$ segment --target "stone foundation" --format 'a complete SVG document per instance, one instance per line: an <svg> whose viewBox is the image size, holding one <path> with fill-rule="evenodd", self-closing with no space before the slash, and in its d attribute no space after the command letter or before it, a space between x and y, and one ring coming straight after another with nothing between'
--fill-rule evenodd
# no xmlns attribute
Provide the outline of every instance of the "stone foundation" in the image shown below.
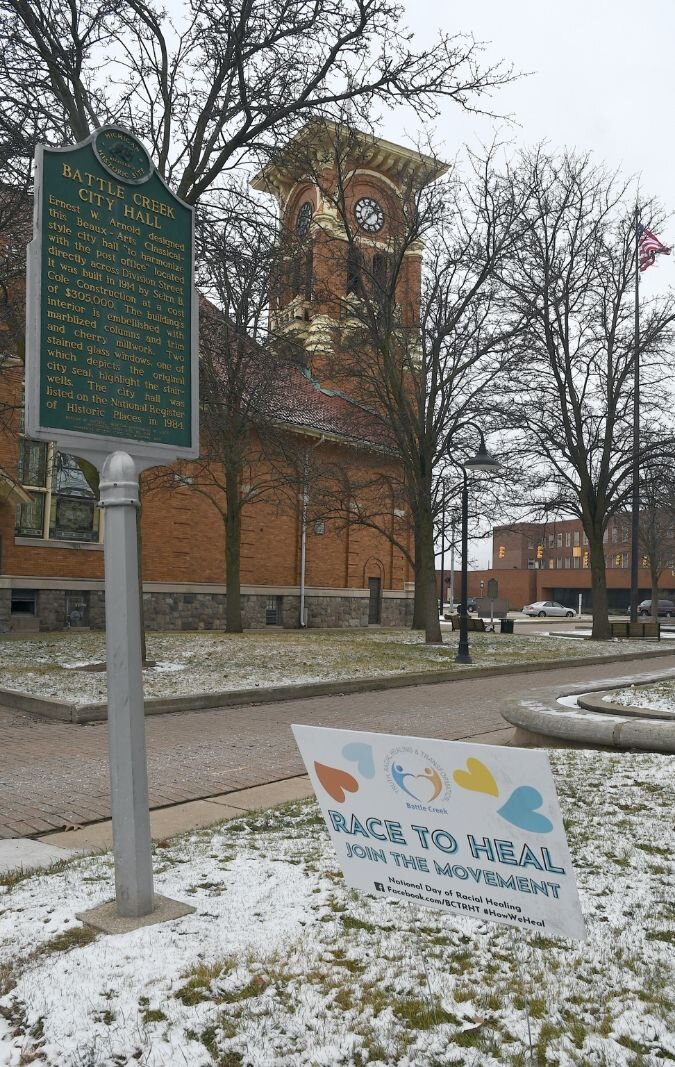
<svg viewBox="0 0 675 1067"><path fill-rule="evenodd" d="M144 592L143 601L146 631L202 630L225 630L226 594L201 592L151 592ZM100 590L67 591L55 589L38 589L36 627L41 631L54 631L82 625L95 630L102 630L105 624L104 595ZM305 598L308 628L331 628L364 627L368 625L369 597L344 595L333 596L308 594ZM296 594L268 595L244 593L241 598L244 629L280 628L299 628L300 597ZM381 607L381 625L389 627L408 627L412 622L413 600L409 597L383 597ZM0 634L21 629L18 619L11 614L11 590L0 588ZM78 614L72 615L74 603Z"/></svg>

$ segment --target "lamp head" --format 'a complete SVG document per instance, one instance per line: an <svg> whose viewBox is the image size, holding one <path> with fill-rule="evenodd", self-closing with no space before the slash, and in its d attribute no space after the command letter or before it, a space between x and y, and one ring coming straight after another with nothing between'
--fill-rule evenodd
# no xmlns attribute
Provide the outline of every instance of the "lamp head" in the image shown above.
<svg viewBox="0 0 675 1067"><path fill-rule="evenodd" d="M479 448L476 455L465 460L463 464L464 468L469 471L482 471L495 472L501 467L501 463L487 452L483 433L481 431Z"/></svg>

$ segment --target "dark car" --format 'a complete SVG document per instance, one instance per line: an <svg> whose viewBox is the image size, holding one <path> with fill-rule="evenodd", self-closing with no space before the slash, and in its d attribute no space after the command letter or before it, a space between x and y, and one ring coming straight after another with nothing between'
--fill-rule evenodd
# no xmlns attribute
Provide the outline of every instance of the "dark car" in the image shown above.
<svg viewBox="0 0 675 1067"><path fill-rule="evenodd" d="M454 615L459 614L460 608L460 602L456 600L452 606L447 602L443 604L443 610L442 614L445 619L449 619ZM467 613L473 613L477 611L477 604L474 598L469 598L467 601Z"/></svg>
<svg viewBox="0 0 675 1067"><path fill-rule="evenodd" d="M671 617L675 616L675 602L667 599L659 599L657 603L657 612L658 616ZM642 616L648 616L652 615L652 599L641 601L638 607L638 614Z"/></svg>

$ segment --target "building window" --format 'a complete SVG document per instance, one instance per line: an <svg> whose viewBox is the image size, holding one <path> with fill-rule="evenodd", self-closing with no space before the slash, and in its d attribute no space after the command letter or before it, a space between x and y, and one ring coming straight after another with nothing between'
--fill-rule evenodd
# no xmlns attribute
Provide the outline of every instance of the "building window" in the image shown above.
<svg viewBox="0 0 675 1067"><path fill-rule="evenodd" d="M89 592L85 591L68 591L66 594L66 603L65 610L66 616L65 623L67 628L80 628L89 626Z"/></svg>
<svg viewBox="0 0 675 1067"><path fill-rule="evenodd" d="M16 615L28 615L35 616L37 613L37 593L35 590L13 589L11 592L11 614Z"/></svg>
<svg viewBox="0 0 675 1067"><path fill-rule="evenodd" d="M317 519L314 523L314 534L317 536L323 535L325 532L325 523L323 519Z"/></svg>
<svg viewBox="0 0 675 1067"><path fill-rule="evenodd" d="M556 560L556 569L563 569L563 561L562 557L558 557Z"/></svg>
<svg viewBox="0 0 675 1067"><path fill-rule="evenodd" d="M575 547L580 545L580 534L578 530L575 530L573 534L573 544Z"/></svg>
<svg viewBox="0 0 675 1067"><path fill-rule="evenodd" d="M580 569L581 562L581 558L579 557L574 557L573 562L573 569Z"/></svg>
<svg viewBox="0 0 675 1067"><path fill-rule="evenodd" d="M535 543L533 539L532 538L528 538L527 544L528 550L533 550L535 547Z"/></svg>
<svg viewBox="0 0 675 1067"><path fill-rule="evenodd" d="M589 545L589 541L587 536L585 532L583 532L582 535L582 542L584 546L588 546Z"/></svg>
<svg viewBox="0 0 675 1067"><path fill-rule="evenodd" d="M265 625L276 626L281 624L282 612L282 596L274 596L266 598Z"/></svg>
<svg viewBox="0 0 675 1067"><path fill-rule="evenodd" d="M565 546L567 547L571 547L571 531L566 531L565 536Z"/></svg>
<svg viewBox="0 0 675 1067"><path fill-rule="evenodd" d="M564 560L564 568L566 569L570 569L571 567L571 557L565 557Z"/></svg>
<svg viewBox="0 0 675 1067"><path fill-rule="evenodd" d="M555 545L555 535L553 534L548 534L548 547L552 549Z"/></svg>
<svg viewBox="0 0 675 1067"><path fill-rule="evenodd" d="M603 544L607 544L608 542L608 529L605 529L603 535Z"/></svg>
<svg viewBox="0 0 675 1067"><path fill-rule="evenodd" d="M100 513L96 506L96 494L88 484L76 459L72 456L57 451L53 445L21 438L18 466L19 481L33 495L31 502L17 507L15 532L17 536L85 542L99 542L101 533Z"/></svg>
<svg viewBox="0 0 675 1067"><path fill-rule="evenodd" d="M346 291L348 295L352 294L357 296L361 295L362 282L361 281L361 255L359 250L351 244L348 249L347 260L347 268Z"/></svg>
<svg viewBox="0 0 675 1067"><path fill-rule="evenodd" d="M611 529L611 543L615 545L618 541L618 529L615 524Z"/></svg>
<svg viewBox="0 0 675 1067"><path fill-rule="evenodd" d="M556 547L561 548L563 547L563 536L562 532L558 532L556 535Z"/></svg>
<svg viewBox="0 0 675 1067"><path fill-rule="evenodd" d="M548 564L549 568L550 569L554 569L555 565L555 561L553 558L549 558Z"/></svg>
<svg viewBox="0 0 675 1067"><path fill-rule="evenodd" d="M384 304L386 296L386 292L388 280L388 266L387 257L384 253L378 252L373 256L372 263L373 294L376 301L380 304Z"/></svg>

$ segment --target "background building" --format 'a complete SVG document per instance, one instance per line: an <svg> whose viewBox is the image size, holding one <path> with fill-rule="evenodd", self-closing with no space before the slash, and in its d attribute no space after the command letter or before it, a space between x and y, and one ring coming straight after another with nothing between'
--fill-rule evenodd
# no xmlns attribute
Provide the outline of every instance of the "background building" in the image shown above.
<svg viewBox="0 0 675 1067"><path fill-rule="evenodd" d="M380 531L355 522L356 503L348 494L322 516L309 506L304 492L288 492L256 498L244 508L242 522L241 580L244 626L299 626L301 593L304 597L307 625L403 624L411 621L413 592L412 537L407 514L393 494L378 501L383 528L395 531L408 556ZM103 516L96 506L96 494L76 460L23 435L21 417L23 367L8 333L0 370L0 398L4 415L0 425L0 632L103 625ZM339 220L326 195L332 177L328 167L317 183L290 173L288 164L259 174L254 184L278 197L282 227L307 234L307 243L288 258L287 274L272 314L276 332L287 331L300 358L283 367L278 392L277 423L292 437L296 454L304 448L319 451L326 467L355 474L355 482L366 485L373 470L383 479L397 467L394 454L370 435L362 405L329 381L353 286L355 264L341 241ZM148 629L222 628L227 591L223 522L217 510L192 488L185 468L150 493L151 473L143 476L142 551L145 620ZM385 268L388 228L393 225L406 180L417 167L429 181L441 170L432 160L400 147L368 136L359 146L359 166L353 166L348 204L371 274ZM421 248L410 249L400 291L401 315L411 322L419 315Z"/></svg>
<svg viewBox="0 0 675 1067"><path fill-rule="evenodd" d="M509 601L510 610L518 610L525 604L540 600L555 600L576 610L581 595L582 610L591 610L591 578L588 542L579 519L564 519L541 524L525 522L493 528L493 546L492 569L469 572L469 594L481 596L481 584L493 577L499 581L499 593ZM630 606L630 516L621 516L611 520L604 536L609 609L624 611ZM675 590L675 573L669 564L661 575L659 587L669 599ZM650 571L644 565L639 570L640 600L651 597Z"/></svg>

